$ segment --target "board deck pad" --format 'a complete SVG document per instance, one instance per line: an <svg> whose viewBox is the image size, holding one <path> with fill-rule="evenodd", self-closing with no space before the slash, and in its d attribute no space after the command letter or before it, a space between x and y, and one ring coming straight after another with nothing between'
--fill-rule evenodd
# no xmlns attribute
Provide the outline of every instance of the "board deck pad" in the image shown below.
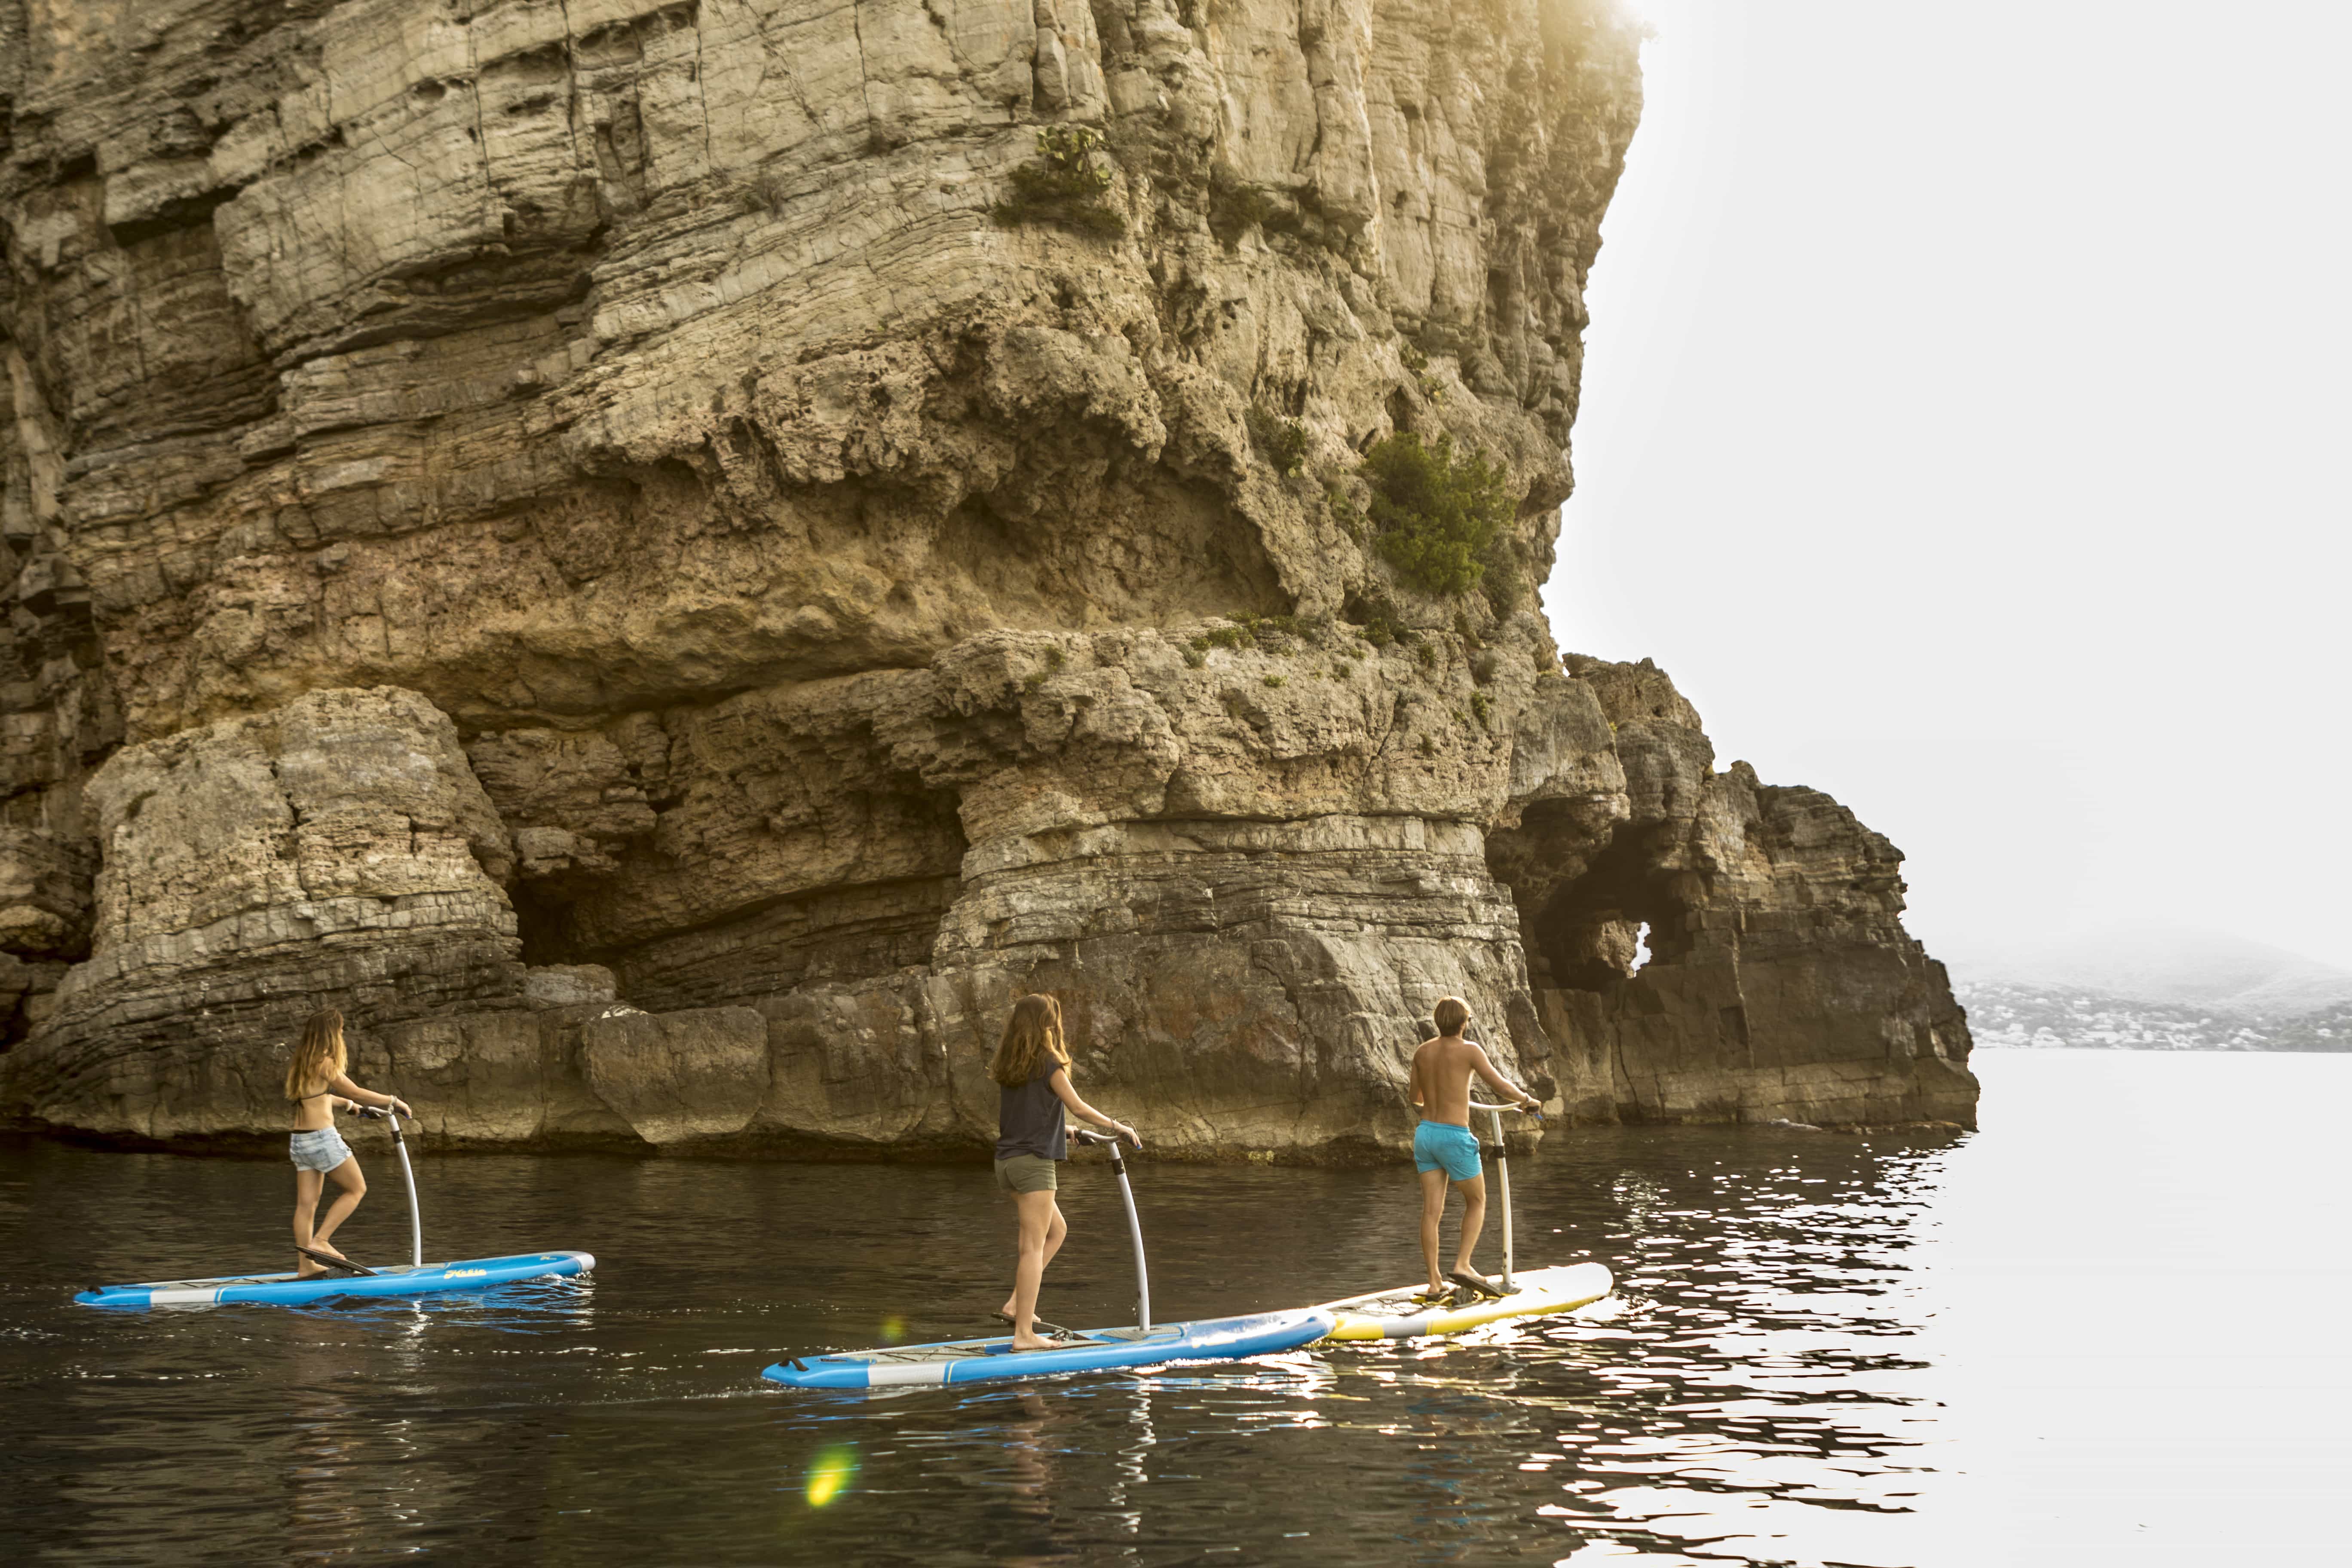
<svg viewBox="0 0 2352 1568"><path fill-rule="evenodd" d="M1173 1362L1234 1359L1296 1349L1328 1335L1335 1321L1324 1309L1305 1309L1158 1325L1148 1331L1134 1327L1074 1331L1041 1351L1015 1352L1008 1336L791 1358L765 1368L763 1378L790 1387L855 1388L952 1384L1156 1365Z"/></svg>
<svg viewBox="0 0 2352 1568"><path fill-rule="evenodd" d="M1613 1278L1605 1265L1584 1263L1519 1272L1514 1279L1517 1291L1497 1298L1473 1297L1466 1289L1443 1300L1422 1299L1415 1285L1323 1304L1337 1321L1330 1338L1346 1341L1403 1339L1457 1333L1511 1318L1567 1312L1607 1297L1613 1289Z"/></svg>
<svg viewBox="0 0 2352 1568"><path fill-rule="evenodd" d="M582 1251L558 1251L386 1268L364 1276L325 1272L300 1279L289 1272L99 1286L77 1294L74 1300L83 1305L131 1310L247 1302L300 1304L332 1298L409 1296L479 1289L531 1279L583 1275L594 1268L594 1257Z"/></svg>

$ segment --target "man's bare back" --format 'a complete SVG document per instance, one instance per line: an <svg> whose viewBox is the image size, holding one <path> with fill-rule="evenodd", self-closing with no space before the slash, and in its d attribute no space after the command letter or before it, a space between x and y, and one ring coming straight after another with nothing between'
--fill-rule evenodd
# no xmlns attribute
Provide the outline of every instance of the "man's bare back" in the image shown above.
<svg viewBox="0 0 2352 1568"><path fill-rule="evenodd" d="M1471 1079L1474 1074L1484 1079L1504 1100L1532 1107L1533 1100L1495 1069L1481 1047L1456 1035L1443 1035L1423 1042L1415 1052L1411 1069L1411 1097L1424 1120L1468 1127Z"/></svg>

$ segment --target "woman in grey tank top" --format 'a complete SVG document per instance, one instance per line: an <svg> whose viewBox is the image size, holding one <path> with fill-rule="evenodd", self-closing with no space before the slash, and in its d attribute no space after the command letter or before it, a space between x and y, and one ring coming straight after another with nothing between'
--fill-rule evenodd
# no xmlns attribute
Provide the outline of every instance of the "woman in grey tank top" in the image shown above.
<svg viewBox="0 0 2352 1568"><path fill-rule="evenodd" d="M1000 1088L1000 1133L995 1151L994 1181L1014 1202L1019 1226L1014 1289L998 1316L1013 1325L1014 1350L1043 1349L1049 1343L1035 1332L1034 1313L1044 1271L1066 1237L1066 1226L1056 1200L1056 1163L1066 1157L1066 1112L1142 1145L1133 1129L1097 1111L1076 1094L1069 1079L1070 1058L1064 1039L1060 1009L1054 996L1038 993L1016 1000L989 1071Z"/></svg>

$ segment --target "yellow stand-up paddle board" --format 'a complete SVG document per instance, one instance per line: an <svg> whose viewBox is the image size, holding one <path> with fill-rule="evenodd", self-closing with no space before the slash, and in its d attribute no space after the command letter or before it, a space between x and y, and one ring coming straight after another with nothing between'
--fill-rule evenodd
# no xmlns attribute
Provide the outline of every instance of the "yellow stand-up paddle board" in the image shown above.
<svg viewBox="0 0 2352 1568"><path fill-rule="evenodd" d="M1328 1339L1364 1341L1453 1334L1513 1317L1567 1312L1607 1297L1614 1287L1611 1270L1599 1263L1583 1263L1539 1269L1516 1275L1517 1291L1498 1298L1478 1297L1465 1288L1435 1300L1423 1296L1416 1286L1325 1303L1320 1310L1332 1312L1338 1321Z"/></svg>
<svg viewBox="0 0 2352 1568"><path fill-rule="evenodd" d="M1324 1304L1319 1310L1333 1313L1337 1324L1327 1338L1346 1341L1373 1341L1454 1334L1509 1318L1568 1312L1609 1296L1614 1286L1612 1272L1600 1263L1573 1264L1514 1274L1513 1219L1506 1144L1502 1131L1501 1113L1516 1108L1472 1101L1469 1109L1489 1112L1494 1140L1484 1149L1496 1162L1502 1221L1504 1260L1501 1295L1488 1296L1463 1285L1433 1299L1417 1286L1366 1294Z"/></svg>

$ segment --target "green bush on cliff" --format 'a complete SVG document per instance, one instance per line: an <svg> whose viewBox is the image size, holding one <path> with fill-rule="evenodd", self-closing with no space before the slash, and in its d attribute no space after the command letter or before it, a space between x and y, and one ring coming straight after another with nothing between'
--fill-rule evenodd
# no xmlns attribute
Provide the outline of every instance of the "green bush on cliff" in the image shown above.
<svg viewBox="0 0 2352 1568"><path fill-rule="evenodd" d="M1512 521L1515 507L1507 475L1475 450L1456 456L1450 435L1440 437L1433 447L1424 445L1417 434L1408 432L1388 436L1368 451L1359 471L1370 483L1372 493L1367 514L1377 531L1377 549L1410 584L1433 595L1461 595L1476 587L1485 574L1490 550Z"/></svg>
<svg viewBox="0 0 2352 1568"><path fill-rule="evenodd" d="M1246 413L1247 431L1256 450L1284 477L1295 476L1302 471L1308 447L1307 432L1300 422L1281 418L1253 404Z"/></svg>
<svg viewBox="0 0 2352 1568"><path fill-rule="evenodd" d="M1042 127L1035 132L1039 161L1015 167L1010 174L1011 195L991 209L995 222L1008 226L1034 222L1051 223L1083 232L1109 237L1124 234L1126 219L1102 198L1114 181L1111 171L1097 159L1101 138L1089 128L1057 124Z"/></svg>
<svg viewBox="0 0 2352 1568"><path fill-rule="evenodd" d="M1240 650L1254 647L1262 652L1290 657L1298 653L1298 644L1314 644L1328 628L1328 616L1300 616L1286 613L1264 616L1249 611L1235 611L1224 617L1229 624L1214 627L1191 639L1190 649L1203 656L1216 647Z"/></svg>

